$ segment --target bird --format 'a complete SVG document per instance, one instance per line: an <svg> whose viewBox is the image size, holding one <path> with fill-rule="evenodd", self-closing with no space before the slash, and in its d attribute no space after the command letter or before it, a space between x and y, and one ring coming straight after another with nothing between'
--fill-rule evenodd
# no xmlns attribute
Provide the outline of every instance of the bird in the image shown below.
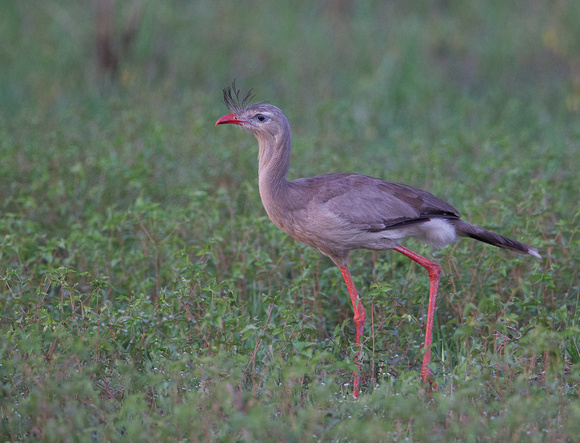
<svg viewBox="0 0 580 443"><path fill-rule="evenodd" d="M440 265L406 248L399 242L409 237L435 248L443 248L465 236L515 253L541 257L536 248L462 221L459 213L453 206L428 192L405 185L354 173L332 173L287 181L291 152L291 132L289 122L282 110L275 106L264 102L250 103L253 99L252 90L242 96L233 81L232 86L223 89L223 100L230 113L219 118L215 125L231 124L239 126L256 137L258 144L258 175L259 191L264 208L271 221L289 236L316 249L330 258L339 269L345 282L354 310L355 342L360 348L355 358L356 368L353 374L353 400L358 399L360 391L360 363L366 313L348 266L350 252L357 249L378 250L394 250L406 256L427 270L430 284L421 373L421 380L437 390L430 367L433 322L441 269Z"/></svg>

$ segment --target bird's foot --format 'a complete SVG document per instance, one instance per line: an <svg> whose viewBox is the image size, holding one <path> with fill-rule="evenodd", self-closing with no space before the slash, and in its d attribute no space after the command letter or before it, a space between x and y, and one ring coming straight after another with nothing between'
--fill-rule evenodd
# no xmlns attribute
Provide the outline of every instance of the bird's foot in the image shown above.
<svg viewBox="0 0 580 443"><path fill-rule="evenodd" d="M438 390L438 387L434 380L433 374L431 370L428 366L424 365L421 371L421 376L423 384L424 383L429 383L429 387L425 389L429 393L430 393L434 390Z"/></svg>
<svg viewBox="0 0 580 443"><path fill-rule="evenodd" d="M359 374L355 371L354 373L353 371L353 400L357 400L359 396L360 388L360 378Z"/></svg>

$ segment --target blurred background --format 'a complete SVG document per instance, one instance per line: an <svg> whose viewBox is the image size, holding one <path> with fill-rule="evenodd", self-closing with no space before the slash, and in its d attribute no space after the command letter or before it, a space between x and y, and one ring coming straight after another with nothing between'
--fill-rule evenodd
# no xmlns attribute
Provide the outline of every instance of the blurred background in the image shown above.
<svg viewBox="0 0 580 443"><path fill-rule="evenodd" d="M576 0L463 1L459 0L377 1L170 0L1 0L0 9L0 345L1 432L5 441L50 435L60 442L77 433L89 441L139 441L204 440L307 441L328 431L334 440L388 441L392 439L463 441L486 433L499 441L524 441L529 438L569 441L579 434L578 386L580 382L578 238L580 172L580 2ZM214 122L227 111L221 93L235 78L237 87L282 108L294 131L290 179L332 172L357 172L425 189L456 206L466 220L537 247L543 259L524 258L465 240L438 252L409 241L407 246L443 264L433 350L433 366L441 392L422 397L418 373L428 281L425 273L399 254L360 251L351 255L351 268L368 312L361 402L350 404L354 349L350 302L336 266L318 252L292 241L266 218L257 189L257 143L252 136Z"/></svg>
<svg viewBox="0 0 580 443"><path fill-rule="evenodd" d="M171 2L95 0L74 2L60 1L3 2L2 19L2 59L1 90L2 108L6 117L43 111L52 115L67 107L87 105L85 101L106 95L156 93L146 104L159 108L169 101L178 107L187 99L191 113L205 96L218 97L220 89L236 78L240 87L254 88L260 98L283 103L299 127L314 123L327 106L343 103L356 123L385 132L391 119L423 116L418 107L429 107L434 115L444 111L452 99L462 95L500 108L515 97L543 103L547 111L565 110L578 113L580 92L578 9L577 2L532 0L471 5L451 0L407 2L401 1L372 1L361 3L349 1L286 2L176 1Z"/></svg>
<svg viewBox="0 0 580 443"><path fill-rule="evenodd" d="M165 186L235 186L247 174L237 152L216 149L233 135L213 128L214 121L225 112L220 91L235 79L242 90L253 89L257 100L266 100L281 107L289 117L297 143L292 172L301 175L351 169L424 187L434 177L426 168L434 162L457 173L455 181L487 181L488 177L463 171L474 162L485 162L486 142L493 138L494 125L506 127L508 135L501 157L510 162L530 153L527 143L538 143L538 130L557 131L560 125L577 120L580 104L580 8L574 0L543 1L537 0L469 4L459 1L308 1L286 2L258 1L185 1L155 2L146 0L36 1L6 1L2 3L1 25L0 116L5 135L3 149L19 149L20 163L9 165L15 176L36 169L24 163L39 155L48 162L54 154L59 167L72 167L79 161L89 175L98 173L97 159L115 152L115 162L134 162L137 155L167 155L177 162L172 174L158 173ZM28 152L21 145L34 132L47 141L43 152ZM111 124L128 134L128 142L137 144L126 150L110 139ZM74 144L63 164L51 143ZM414 179L411 161L417 161L421 179ZM254 142L237 136L238 143L248 146ZM427 146L429 159L416 159ZM551 155L569 157L567 148ZM118 203L124 191L114 192ZM363 147L366 154L355 156Z"/></svg>

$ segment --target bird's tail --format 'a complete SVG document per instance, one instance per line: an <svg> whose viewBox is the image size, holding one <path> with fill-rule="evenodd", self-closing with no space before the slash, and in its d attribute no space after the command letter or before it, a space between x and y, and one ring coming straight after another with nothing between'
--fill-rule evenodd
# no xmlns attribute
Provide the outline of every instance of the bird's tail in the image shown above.
<svg viewBox="0 0 580 443"><path fill-rule="evenodd" d="M528 254L540 258L541 257L537 249L525 244L500 235L490 231L485 230L460 220L448 220L454 224L458 235L472 238L492 245L500 248L507 249L520 254Z"/></svg>

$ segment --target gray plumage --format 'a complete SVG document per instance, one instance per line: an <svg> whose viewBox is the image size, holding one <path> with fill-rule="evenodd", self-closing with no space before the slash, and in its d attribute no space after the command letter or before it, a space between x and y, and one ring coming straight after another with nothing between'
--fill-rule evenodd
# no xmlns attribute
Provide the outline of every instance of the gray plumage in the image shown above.
<svg viewBox="0 0 580 443"><path fill-rule="evenodd" d="M221 117L215 124L236 124L255 135L259 144L259 190L264 207L270 218L279 228L294 238L317 249L332 259L341 270L353 305L356 342L361 347L355 361L359 361L364 353L362 343L366 314L348 267L348 255L351 250L360 249L386 250L393 249L421 265L428 271L430 286L421 377L436 390L430 366L433 322L441 269L438 264L419 255L399 244L402 239L412 237L435 247L444 247L460 237L469 237L515 252L539 257L537 250L529 246L461 221L459 212L449 204L427 192L407 186L357 174L334 173L290 181L286 179L290 161L291 133L288 121L280 108L259 102L250 106L251 91L241 99L234 83L233 89L224 89L224 101L232 113ZM353 375L353 398L358 398L360 386L359 363Z"/></svg>
<svg viewBox="0 0 580 443"><path fill-rule="evenodd" d="M264 207L270 218L279 228L294 238L317 249L329 257L340 267L347 264L349 251L356 249L386 250L395 248L403 238L412 237L434 247L444 247L460 237L468 237L518 253L540 257L536 249L525 244L477 227L461 220L459 212L451 205L427 192L405 185L357 174L336 173L289 181L285 178L289 168L291 145L291 133L289 123L283 112L273 105L261 103L250 105L251 91L241 101L234 84L234 93L231 88L224 89L224 100L232 114L223 117L215 124L234 123L255 135L259 144L259 190Z"/></svg>

